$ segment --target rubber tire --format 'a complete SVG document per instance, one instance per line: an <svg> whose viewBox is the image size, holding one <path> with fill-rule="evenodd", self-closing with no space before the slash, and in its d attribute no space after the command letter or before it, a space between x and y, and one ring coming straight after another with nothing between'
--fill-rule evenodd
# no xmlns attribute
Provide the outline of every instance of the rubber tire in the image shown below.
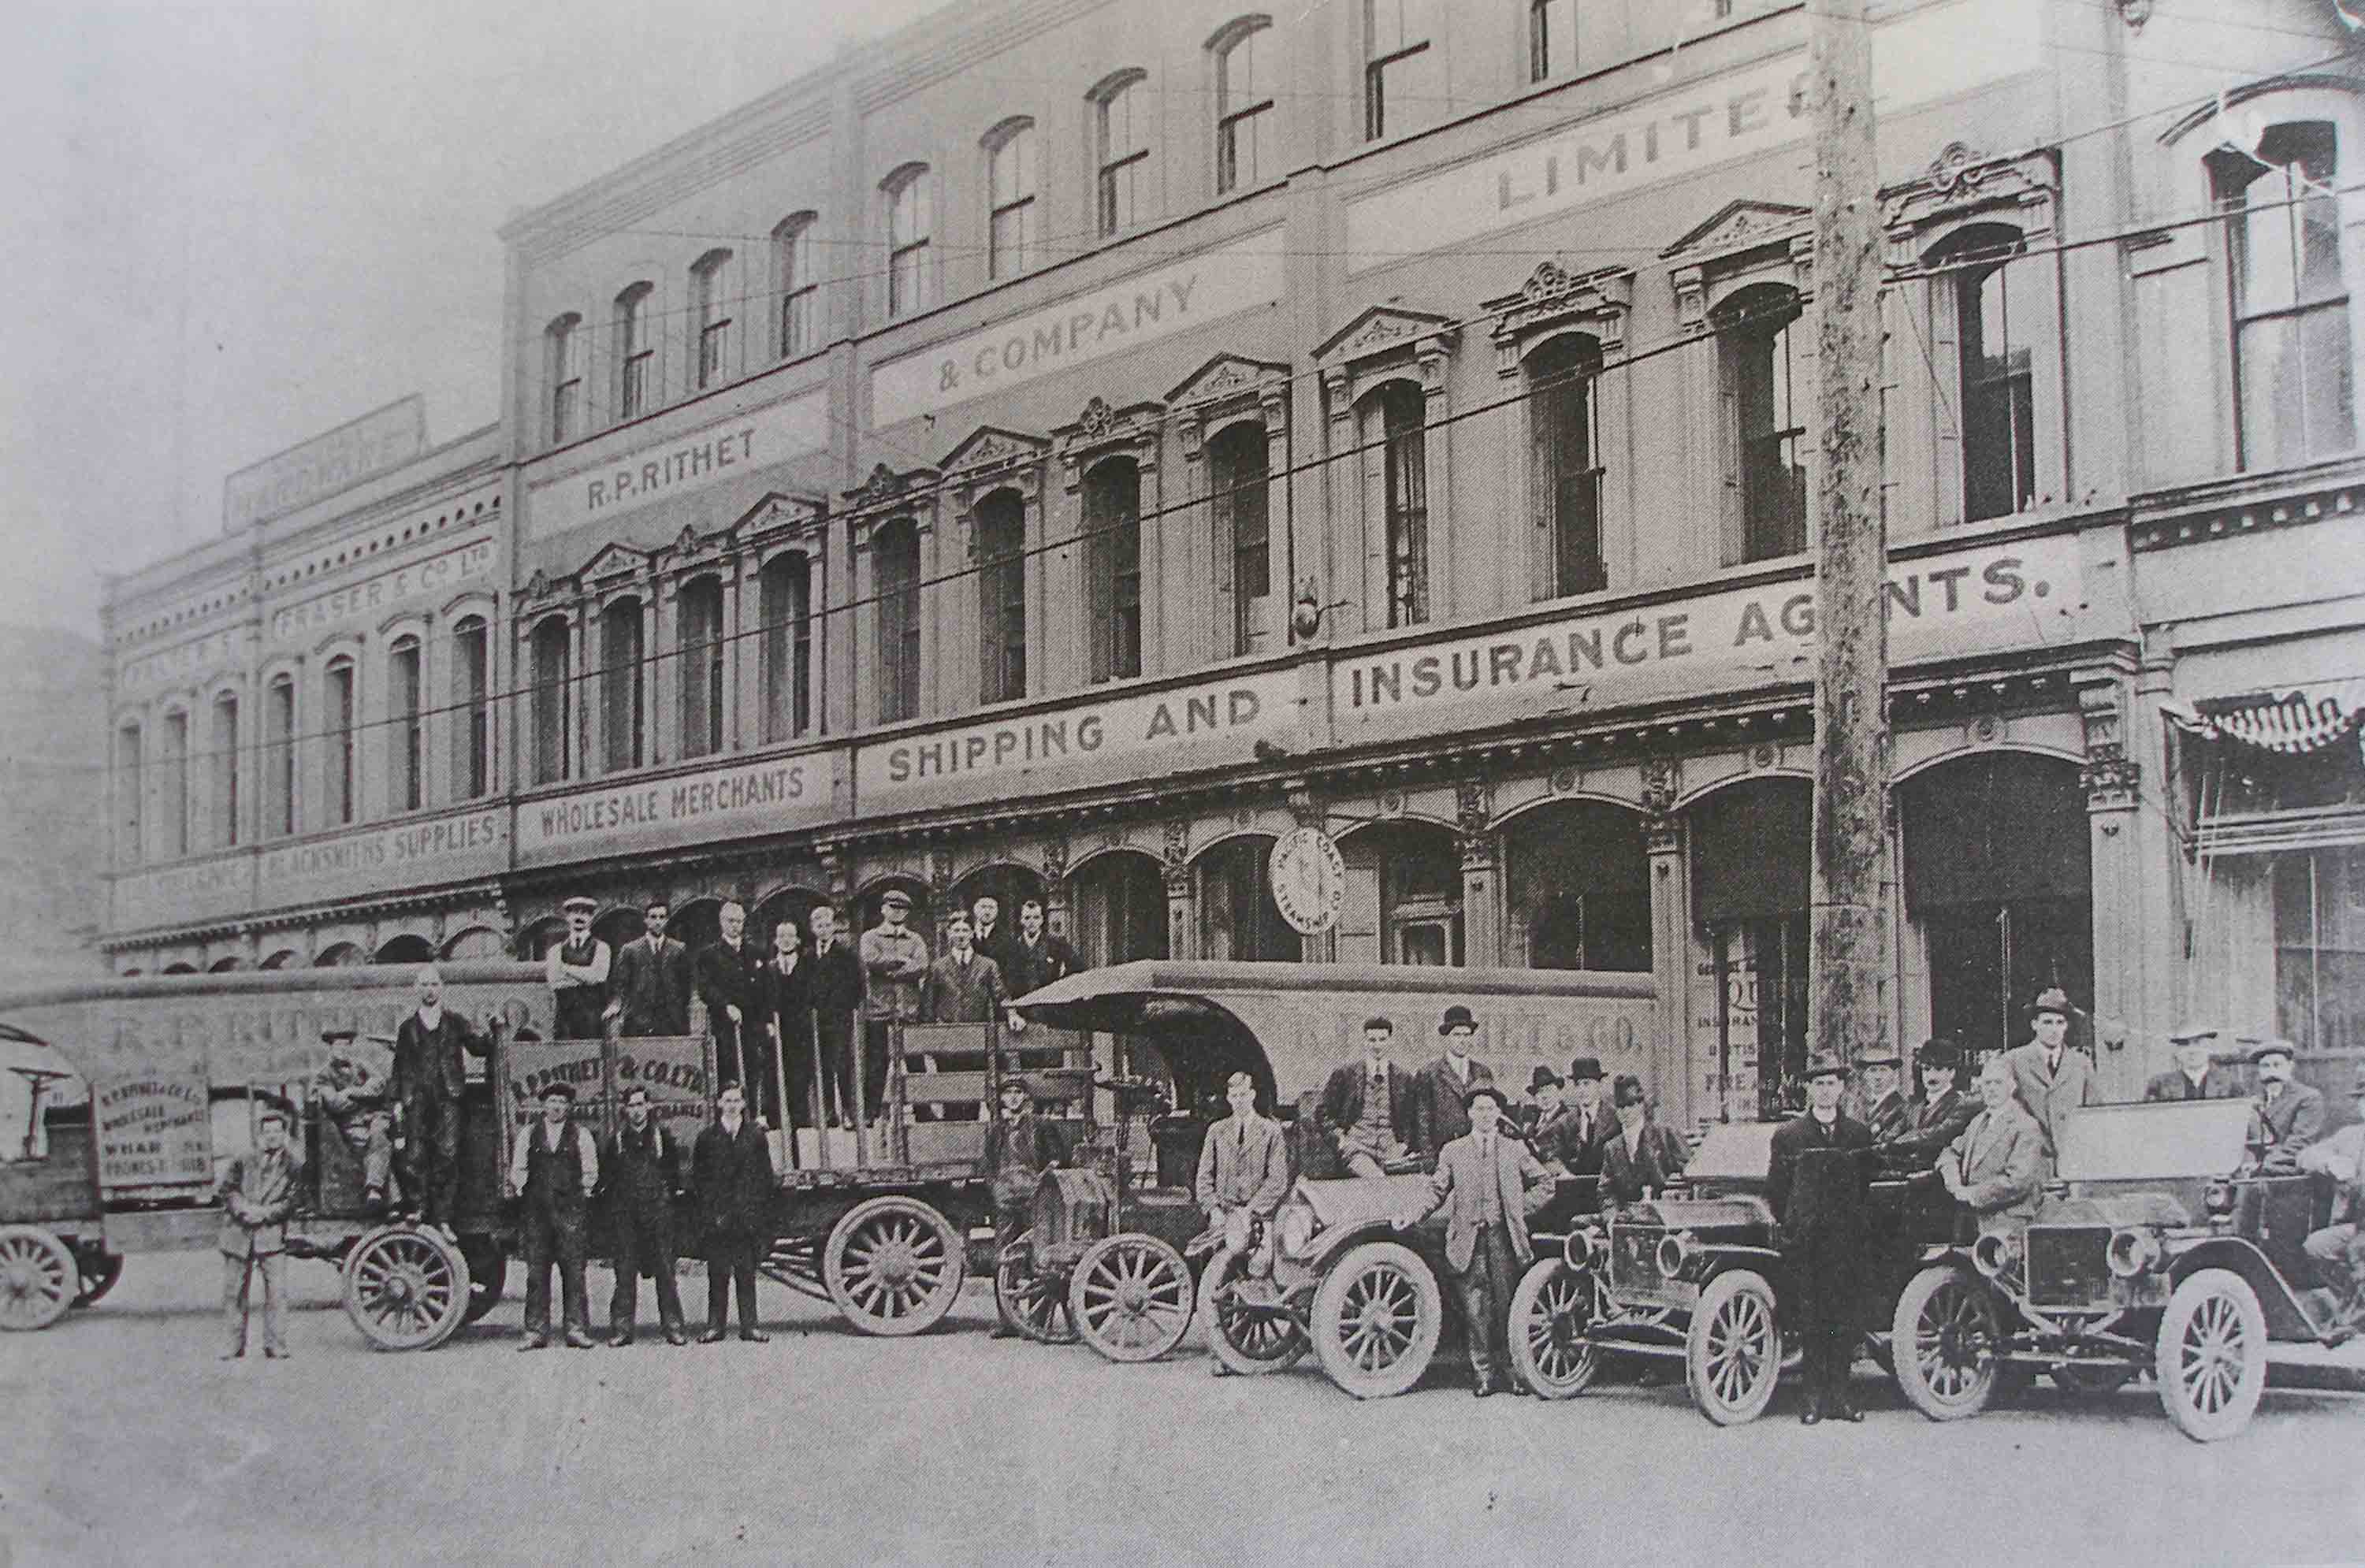
<svg viewBox="0 0 2365 1568"><path fill-rule="evenodd" d="M2178 1284L2159 1324L2154 1360L2159 1397L2168 1415L2186 1436L2201 1442L2220 1440L2238 1433L2249 1421L2265 1386L2268 1366L2268 1331L2263 1311L2251 1286L2236 1273L2224 1269L2202 1269ZM2214 1409L2195 1400L2184 1374L2190 1338L2195 1334L2229 1334L2238 1364L2230 1387L2224 1388Z"/></svg>
<svg viewBox="0 0 2365 1568"><path fill-rule="evenodd" d="M1734 1269L1716 1276L1704 1289L1687 1324L1685 1359L1687 1383L1696 1407L1711 1422L1721 1427L1743 1424L1764 1413L1780 1377L1782 1356L1775 1294L1765 1278L1751 1270ZM1732 1331L1728 1318L1738 1319L1740 1327L1754 1342L1757 1369L1736 1397L1728 1397L1717 1389L1721 1361L1731 1358L1718 1356L1721 1337Z"/></svg>
<svg viewBox="0 0 2365 1568"><path fill-rule="evenodd" d="M883 1195L858 1204L841 1217L829 1235L823 1254L824 1282L843 1317L859 1331L878 1337L906 1337L929 1329L948 1313L958 1298L966 1271L965 1240L938 1211L922 1201L899 1195ZM916 1279L925 1279L926 1289L914 1292L907 1282L880 1282L899 1309L882 1315L858 1298L857 1293L871 1283L865 1258L853 1254L857 1239L895 1240L918 1256Z"/></svg>
<svg viewBox="0 0 2365 1568"><path fill-rule="evenodd" d="M1599 1317L1598 1283L1592 1272L1572 1269L1564 1260L1540 1260L1526 1271L1511 1297L1507 1332L1508 1354L1518 1375L1537 1396L1549 1400L1567 1399L1584 1392L1598 1373L1604 1353L1583 1336ZM1575 1335L1574 1348L1558 1343L1564 1327Z"/></svg>
<svg viewBox="0 0 2365 1568"><path fill-rule="evenodd" d="M1442 1327L1443 1305L1440 1287L1427 1263L1408 1247L1393 1241L1372 1239L1351 1248L1331 1264L1315 1295L1309 1327L1317 1360L1333 1383L1357 1399L1390 1397L1408 1390L1427 1372ZM1411 1323L1395 1354L1382 1364L1360 1365L1357 1352L1345 1342L1348 1309L1368 1301L1373 1286L1380 1285L1411 1312ZM1383 1284L1391 1280L1400 1282L1401 1291Z"/></svg>
<svg viewBox="0 0 2365 1568"><path fill-rule="evenodd" d="M1276 1338L1262 1337L1252 1346L1242 1346L1228 1330L1219 1294L1231 1286L1247 1263L1247 1255L1227 1249L1216 1253L1203 1269L1195 1317L1203 1325L1207 1351L1231 1372L1242 1375L1263 1375L1288 1370L1301 1359L1312 1346L1303 1325L1289 1316L1286 1329ZM1261 1323L1272 1321L1260 1314Z"/></svg>
<svg viewBox="0 0 2365 1568"><path fill-rule="evenodd" d="M1177 1249L1157 1237L1138 1233L1120 1233L1097 1242L1084 1253L1071 1274L1067 1298L1069 1319L1085 1344L1108 1360L1122 1363L1155 1361L1179 1346L1188 1330L1197 1301L1189 1266ZM1139 1309L1127 1308L1120 1293L1127 1283L1141 1288L1146 1298Z"/></svg>
<svg viewBox="0 0 2365 1568"><path fill-rule="evenodd" d="M1984 1334L1991 1344L2001 1334L2001 1323L1992 1293L1978 1276L1954 1265L1939 1264L1924 1268L1909 1282L1895 1305L1889 1337L1892 1376L1908 1403L1932 1421L1944 1422L1975 1417L1989 1407L2006 1381L2002 1374L2010 1365L1990 1354L1979 1359L1960 1388L1949 1394L1930 1382L1932 1356L1922 1352L1922 1342L1933 1304L1942 1302L1942 1293L1951 1289L1966 1293L1961 1311L1953 1316L1956 1333ZM1948 1372L1961 1371L1950 1357L1945 1363Z"/></svg>
<svg viewBox="0 0 2365 1568"><path fill-rule="evenodd" d="M359 1238L348 1252L342 1268L343 1305L349 1318L375 1349L392 1351L424 1350L441 1345L460 1327L472 1294L467 1263L462 1251L432 1228L403 1224L378 1227Z"/></svg>
<svg viewBox="0 0 2365 1568"><path fill-rule="evenodd" d="M77 1268L80 1289L71 1304L73 1308L88 1308L102 1300L120 1279L125 1262L124 1255L102 1251L98 1256L98 1267L94 1271L80 1269L82 1255L77 1253Z"/></svg>
<svg viewBox="0 0 2365 1568"><path fill-rule="evenodd" d="M0 1226L0 1270L7 1272L13 1281L0 1295L0 1331L30 1332L48 1327L66 1315L81 1287L78 1263L71 1249L50 1231L34 1225Z"/></svg>
<svg viewBox="0 0 2365 1568"><path fill-rule="evenodd" d="M462 1323L472 1325L483 1318L503 1299L510 1260L506 1249L491 1236L464 1235L459 1247L469 1266L470 1297Z"/></svg>
<svg viewBox="0 0 2365 1568"><path fill-rule="evenodd" d="M1059 1345L1073 1344L1078 1338L1069 1313L1067 1293L1055 1279L1038 1279L1031 1268L1031 1230L1021 1234L998 1261L993 1282L997 1315L1003 1326L1023 1338L1040 1344Z"/></svg>

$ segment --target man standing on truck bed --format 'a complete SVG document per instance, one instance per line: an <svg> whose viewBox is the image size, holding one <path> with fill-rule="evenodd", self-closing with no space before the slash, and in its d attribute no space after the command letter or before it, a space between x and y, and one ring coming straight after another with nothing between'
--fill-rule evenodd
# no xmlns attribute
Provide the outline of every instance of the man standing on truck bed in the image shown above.
<svg viewBox="0 0 2365 1568"><path fill-rule="evenodd" d="M567 926L567 935L545 955L545 978L554 993L556 1039L598 1039L603 1035L612 956L607 944L591 934L591 923L598 905L590 897L574 895L561 904Z"/></svg>
<svg viewBox="0 0 2365 1568"><path fill-rule="evenodd" d="M403 1183L416 1215L456 1242L452 1222L456 1208L462 1103L467 1077L462 1052L484 1058L488 1048L488 1038L443 1005L443 981L432 965L421 968L415 981L420 1000L415 1011L398 1027L391 1076L403 1139Z"/></svg>
<svg viewBox="0 0 2365 1568"><path fill-rule="evenodd" d="M921 983L930 969L930 951L926 941L906 925L912 900L902 889L890 888L880 898L880 924L861 935L857 952L865 980L862 1103L874 1125L881 1118L893 1023L920 1021Z"/></svg>

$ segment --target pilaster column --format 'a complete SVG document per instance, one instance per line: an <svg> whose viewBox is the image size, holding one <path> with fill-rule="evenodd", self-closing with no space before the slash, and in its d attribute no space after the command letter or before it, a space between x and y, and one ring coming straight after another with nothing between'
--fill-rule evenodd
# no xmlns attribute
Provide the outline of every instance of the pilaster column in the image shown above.
<svg viewBox="0 0 2365 1568"><path fill-rule="evenodd" d="M1061 837L1048 840L1043 847L1042 870L1044 880L1045 925L1048 932L1064 938L1068 936L1070 901L1068 879L1069 841Z"/></svg>
<svg viewBox="0 0 2365 1568"><path fill-rule="evenodd" d="M2141 811L2141 767L2126 745L2126 708L2129 693L2124 672L2095 672L2093 680L2075 678L2085 731L2087 758L2079 772L2089 808L2094 982L2092 1015L2097 1071L2106 1100L2133 1100L2155 1064L2146 1045L2174 1025L2173 1014L2196 999L2152 983L2145 960L2148 926L2168 920L2169 908L2164 884L2169 850L2162 834L2146 831Z"/></svg>
<svg viewBox="0 0 2365 1568"><path fill-rule="evenodd" d="M1199 957L1198 929L1195 915L1194 878L1189 857L1189 822L1180 818L1165 824L1162 868L1168 912L1169 958L1188 958Z"/></svg>
<svg viewBox="0 0 2365 1568"><path fill-rule="evenodd" d="M1512 963L1512 956L1505 953L1501 902L1501 837L1491 826L1491 786L1485 779L1467 778L1456 782L1457 840L1462 875L1464 964L1479 968Z"/></svg>

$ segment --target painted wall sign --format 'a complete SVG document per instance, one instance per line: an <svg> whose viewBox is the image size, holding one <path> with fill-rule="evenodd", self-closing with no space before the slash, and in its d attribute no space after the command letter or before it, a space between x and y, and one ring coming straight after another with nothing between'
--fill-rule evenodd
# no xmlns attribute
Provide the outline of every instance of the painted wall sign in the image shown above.
<svg viewBox="0 0 2365 1568"><path fill-rule="evenodd" d="M1604 614L1575 615L1495 634L1435 642L1360 656L1345 653L1331 669L1333 719L1342 738L1378 732L1436 733L1441 726L1511 720L1813 679L1816 590L1808 577ZM2061 644L2131 627L2124 613L2086 602L2076 537L2062 536L1990 546L1891 565L1887 595L1891 664Z"/></svg>
<svg viewBox="0 0 2365 1568"><path fill-rule="evenodd" d="M1360 272L1765 151L1807 138L1811 124L1803 89L1810 65L1801 49L1739 73L1672 89L1645 105L1580 122L1562 131L1375 194L1347 207L1346 238L1350 272ZM2031 41L2043 37L2044 18L2028 0L1959 0L1875 28L1874 77L1877 112L1884 116L2036 67Z"/></svg>
<svg viewBox="0 0 2365 1568"><path fill-rule="evenodd" d="M489 533L448 550L352 585L275 610L269 622L274 642L308 638L348 622L369 618L415 597L445 598L462 585L491 577L498 560L498 544Z"/></svg>
<svg viewBox="0 0 2365 1568"><path fill-rule="evenodd" d="M508 867L508 817L504 809L484 807L458 813L270 847L262 851L257 872L258 902L266 907L401 887L428 886L499 873Z"/></svg>
<svg viewBox="0 0 2365 1568"><path fill-rule="evenodd" d="M540 1123L539 1093L550 1083L564 1082L575 1091L574 1113L577 1122L603 1133L622 1124L622 1098L635 1087L650 1091L653 1116L664 1124L681 1146L678 1157L687 1165L689 1148L708 1114L708 1081L704 1065L705 1042L699 1038L620 1038L611 1049L600 1040L514 1042L507 1049L508 1092L520 1131L529 1130Z"/></svg>
<svg viewBox="0 0 2365 1568"><path fill-rule="evenodd" d="M239 633L226 629L130 661L119 667L118 690L125 693L174 683L194 680L232 661Z"/></svg>
<svg viewBox="0 0 2365 1568"><path fill-rule="evenodd" d="M834 821L844 753L834 750L740 764L668 778L630 781L519 803L517 834L521 863L549 863L665 845L790 831Z"/></svg>
<svg viewBox="0 0 2365 1568"><path fill-rule="evenodd" d="M624 514L653 502L686 495L825 448L829 435L826 388L815 388L674 437L627 449L528 487L528 535L544 539L593 521Z"/></svg>
<svg viewBox="0 0 2365 1568"><path fill-rule="evenodd" d="M1294 730L1300 722L1299 678L1292 669L1204 682L890 739L860 747L856 767L856 799L864 812L896 812L941 803L1006 798L1229 764L1250 756L1255 740Z"/></svg>
<svg viewBox="0 0 2365 1568"><path fill-rule="evenodd" d="M1167 338L1229 315L1278 300L1284 281L1282 234L1278 229L1254 233L1211 252L880 364L870 375L872 427L891 425L1097 360L1116 351Z"/></svg>
<svg viewBox="0 0 2365 1568"><path fill-rule="evenodd" d="M207 1079L201 1074L144 1074L102 1081L94 1086L93 1105L98 1140L99 1182L108 1191L207 1183L212 1179Z"/></svg>
<svg viewBox="0 0 2365 1568"><path fill-rule="evenodd" d="M245 851L199 861L118 877L113 884L111 930L125 931L187 921L244 910L252 901L255 857Z"/></svg>
<svg viewBox="0 0 2365 1568"><path fill-rule="evenodd" d="M297 446L230 475L225 482L225 530L235 531L285 514L415 459L426 447L423 397L415 393Z"/></svg>

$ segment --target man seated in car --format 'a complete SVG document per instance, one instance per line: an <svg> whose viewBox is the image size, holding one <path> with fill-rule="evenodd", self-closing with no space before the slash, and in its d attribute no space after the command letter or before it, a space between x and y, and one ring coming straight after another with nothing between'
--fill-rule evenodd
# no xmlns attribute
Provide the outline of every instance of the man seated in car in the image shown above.
<svg viewBox="0 0 2365 1568"><path fill-rule="evenodd" d="M1604 1204L1631 1204L1655 1195L1684 1172L1689 1155L1681 1137L1650 1118L1645 1092L1639 1077L1622 1073L1616 1081L1612 1097L1619 1126L1606 1134L1602 1145L1601 1192Z"/></svg>
<svg viewBox="0 0 2365 1568"><path fill-rule="evenodd" d="M2365 1327L2365 1063L2359 1064L2351 1092L2359 1119L2298 1153L2297 1169L2330 1178L2337 1191L2329 1224L2308 1234L2303 1246L2324 1284L2340 1297L2340 1320L2335 1335L2343 1340Z"/></svg>
<svg viewBox="0 0 2365 1568"><path fill-rule="evenodd" d="M1984 1108L1939 1158L1937 1169L1948 1193L1974 1213L1980 1234L2020 1231L2034 1215L2049 1161L2044 1128L2017 1098L2014 1070L2004 1056L1989 1058L1976 1081Z"/></svg>

